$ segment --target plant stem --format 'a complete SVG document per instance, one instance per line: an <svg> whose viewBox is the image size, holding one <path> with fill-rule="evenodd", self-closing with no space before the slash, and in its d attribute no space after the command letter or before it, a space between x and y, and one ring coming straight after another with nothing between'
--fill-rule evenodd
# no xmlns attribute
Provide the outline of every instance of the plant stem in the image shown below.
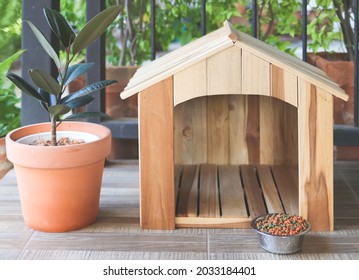
<svg viewBox="0 0 359 280"><path fill-rule="evenodd" d="M346 0L341 3L336 0L334 0L333 3L335 8L336 14L338 17L340 21L340 25L342 30L344 42L346 48L349 56L349 61L354 61L354 47L353 49L354 41L354 31L352 28L350 21L351 20L350 15L350 9L352 9L353 10L351 5L352 5L351 1ZM343 11L344 13L344 18L343 15Z"/></svg>
<svg viewBox="0 0 359 280"><path fill-rule="evenodd" d="M56 104L59 104L60 101L63 93L64 93L65 89L64 84L65 78L66 78L69 66L74 57L74 55L70 60L70 51L68 48L66 51L66 58L64 70L64 75L61 80L60 89L61 87L60 93L57 97Z"/></svg>
<svg viewBox="0 0 359 280"><path fill-rule="evenodd" d="M67 75L69 66L72 60L74 59L75 55L70 58L70 50L66 48L66 59L64 68L63 75L61 78L60 88L60 92L56 97L56 104L60 104L62 95L64 93L65 89L64 83ZM57 123L58 117L58 115L51 115L51 146L57 146L57 135L56 130L57 132L57 127L61 122ZM61 71L60 74L61 76Z"/></svg>
<svg viewBox="0 0 359 280"><path fill-rule="evenodd" d="M52 135L51 141L51 145L53 146L57 146L57 137L56 133L57 125L57 117L53 116L51 118L51 137Z"/></svg>

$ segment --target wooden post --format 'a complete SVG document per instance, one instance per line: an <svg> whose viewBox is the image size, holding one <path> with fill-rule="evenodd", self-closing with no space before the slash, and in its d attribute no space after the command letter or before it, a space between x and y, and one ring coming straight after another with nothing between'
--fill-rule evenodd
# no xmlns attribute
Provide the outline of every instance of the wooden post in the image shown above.
<svg viewBox="0 0 359 280"><path fill-rule="evenodd" d="M144 229L175 229L175 223L174 160L173 103L173 81L172 76L139 93L139 105L140 173L140 193L141 207L140 211L141 221L141 227Z"/></svg>
<svg viewBox="0 0 359 280"><path fill-rule="evenodd" d="M59 10L59 1L55 0L44 0L40 1L36 0L27 0L22 2L22 17L23 21L22 42L22 48L27 50L22 56L22 77L30 83L32 83L28 75L28 69L38 69L52 73L56 78L57 74L56 66L55 65L40 44L31 30L29 26L25 21L31 21L34 25L38 27L51 44L56 43L56 39L47 23L43 12L43 8L46 7ZM22 125L26 125L36 123L49 121L48 113L43 109L38 101L28 95L23 93L21 99L21 121Z"/></svg>
<svg viewBox="0 0 359 280"><path fill-rule="evenodd" d="M329 94L325 91L303 80L299 79L298 105L299 163L299 214L308 219L314 231L326 231L334 229L333 198L333 96Z"/></svg>

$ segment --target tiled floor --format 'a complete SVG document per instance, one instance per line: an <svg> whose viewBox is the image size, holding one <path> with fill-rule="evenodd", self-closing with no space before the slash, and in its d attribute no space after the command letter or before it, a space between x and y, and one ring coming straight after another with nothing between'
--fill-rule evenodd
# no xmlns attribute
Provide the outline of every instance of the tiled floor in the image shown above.
<svg viewBox="0 0 359 280"><path fill-rule="evenodd" d="M256 234L250 229L179 229L172 231L154 231L142 230L139 225L139 207L138 166L137 162L124 162L111 165L105 168L98 220L92 225L81 230L65 233L42 233L31 230L23 222L14 171L10 171L0 182L0 259L57 259L61 260L88 259L100 259L104 260L113 259L354 259L359 260L359 162L336 162L334 167L335 193L335 232L310 232L305 240L302 252L292 255L276 255L265 252L258 243Z"/></svg>

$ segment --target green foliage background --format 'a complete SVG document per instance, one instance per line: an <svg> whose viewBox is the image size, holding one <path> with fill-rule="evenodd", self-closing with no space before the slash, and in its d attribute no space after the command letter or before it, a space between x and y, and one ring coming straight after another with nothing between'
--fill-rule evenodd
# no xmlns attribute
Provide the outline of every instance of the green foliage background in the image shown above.
<svg viewBox="0 0 359 280"><path fill-rule="evenodd" d="M0 20L0 61L4 60L7 57L14 53L21 48L21 0L8 0L6 1L0 1L0 9L1 13Z"/></svg>
<svg viewBox="0 0 359 280"><path fill-rule="evenodd" d="M0 124L0 137L2 137L12 130L20 126L20 110L19 106L20 98L16 94L15 90L15 86L8 81L5 77L6 73L10 70L11 66L20 56L24 51L20 50L6 59L0 62Z"/></svg>
<svg viewBox="0 0 359 280"><path fill-rule="evenodd" d="M201 36L200 27L200 10L201 0L158 0L156 4L156 38L157 50L167 50L173 40L183 45ZM258 38L287 53L294 54L294 50L291 45L291 38L301 36L301 0L258 0L259 27ZM334 27L339 21L335 13L333 2L339 2L344 9L347 1L317 0L308 2L308 11L312 11L313 16L309 15L308 33L310 41L308 45L309 51L317 52L320 47L328 51L333 40L342 40L342 33L335 31ZM252 0L206 0L207 18L207 31L210 32L222 26L224 20L236 17L241 19L241 24L235 24L236 28L247 33L251 34ZM123 65L135 64L139 65L150 59L150 1L142 0L131 0L133 25L136 36L136 50L132 58L129 50L131 46L127 46ZM21 38L21 0L0 1L0 9L2 16L0 20L0 60L2 60L20 48ZM86 0L60 0L61 12L78 31L86 24ZM118 41L113 35L113 28L121 30L128 21L125 10L123 15L116 19L107 31L107 63L114 65L119 65L121 50ZM106 5L124 5L125 0L106 0ZM241 6L246 8L245 14L238 13ZM141 3L143 12L140 17Z"/></svg>

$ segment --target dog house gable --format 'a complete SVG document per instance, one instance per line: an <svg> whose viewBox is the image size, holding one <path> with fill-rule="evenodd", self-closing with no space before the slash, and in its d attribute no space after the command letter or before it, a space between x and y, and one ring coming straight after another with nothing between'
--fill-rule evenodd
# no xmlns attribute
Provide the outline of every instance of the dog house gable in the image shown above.
<svg viewBox="0 0 359 280"><path fill-rule="evenodd" d="M200 108L194 103L188 107L191 114L207 114L213 111L209 104L228 108L228 114L214 113L211 118L206 115L205 122L197 121L200 130L205 131L202 135L208 135L208 127L217 122L217 127L227 127L226 121L235 108L239 108L236 113L246 112L243 132L237 134L241 139L232 138L231 134L221 143L214 139L197 138L196 145L186 147L187 152L196 154L207 163L211 163L210 157L220 164L233 164L226 158L218 159L223 153L222 147L229 154L237 153L245 157L236 159L235 164L260 164L255 170L262 170L262 164L273 163L276 153L270 150L284 141L296 143L295 149L297 182L296 194L292 195L287 188L282 189L297 202L287 204L288 209L298 209L298 213L308 218L315 230L333 230L333 147L332 132L333 96L347 100L345 93L319 70L297 59L282 53L259 41L235 30L226 22L224 27L205 36L163 57L140 68L131 80L120 97L125 98L139 92L139 125L141 209L141 227L152 229L173 229L177 226L210 226L223 225L232 227L248 226L253 214L260 214L265 207L253 205L262 199L260 193L253 194L249 207L251 212L248 217L217 220L217 211L207 210L211 217L195 219L176 217L176 188L185 169L179 172L175 166L178 147L175 142L174 124L176 120L175 108L193 100L199 100L208 107ZM276 112L277 108L284 108L282 104L277 107L275 99L279 99L290 105L289 109L284 109L285 115L283 123L281 115ZM244 145L234 145L232 150L224 145L230 141L234 143L244 143ZM277 134L272 134L278 126L277 121L284 124ZM184 136L192 131L185 128L179 132ZM278 172L284 174L281 178L283 185L287 184L285 172ZM209 172L214 168L205 166L202 173ZM283 136L282 130L294 126ZM251 172L252 168L244 167L245 172ZM199 144L207 145L206 149L200 148ZM216 186L211 195L216 197ZM284 155L287 151L283 149L279 152ZM237 107L232 104L240 104L245 107ZM208 204L219 204L217 200ZM212 142L221 147L211 146ZM230 103L235 99L240 103ZM195 179L196 173L190 172ZM251 196L247 194L247 199L251 200ZM208 179L201 178L202 183ZM208 193L200 195L205 197Z"/></svg>
<svg viewBox="0 0 359 280"><path fill-rule="evenodd" d="M348 97L340 87L329 79L324 72L315 67L276 49L244 33L235 30L227 20L223 27L184 46L146 65L140 67L121 94L123 99L138 93L151 86L169 77L174 77L174 106L186 100L203 95L226 94L249 94L273 96L283 100L295 106L297 102L295 86L298 79L307 81L332 95L347 101ZM185 91L192 86L200 90ZM190 79L191 83L186 82Z"/></svg>

